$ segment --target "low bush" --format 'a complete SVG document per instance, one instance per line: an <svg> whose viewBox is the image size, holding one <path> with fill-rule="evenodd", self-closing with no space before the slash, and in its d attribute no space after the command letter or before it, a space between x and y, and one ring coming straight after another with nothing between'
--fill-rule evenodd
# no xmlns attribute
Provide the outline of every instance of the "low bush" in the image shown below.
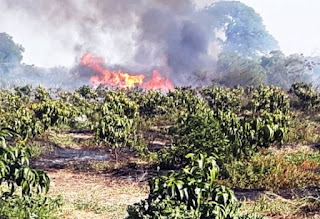
<svg viewBox="0 0 320 219"><path fill-rule="evenodd" d="M38 218L51 218L53 210L57 210L61 204L60 199L49 199L41 195L48 192L50 183L50 179L45 172L32 168L29 164L29 159L32 155L32 150L25 146L23 141L16 144L11 143L10 145L7 144L5 136L10 135L12 138L15 133L11 130L7 129L0 129L0 189L0 212L1 218L17 218L21 219Z"/></svg>
<svg viewBox="0 0 320 219"><path fill-rule="evenodd" d="M273 155L271 154L267 155L257 154L248 160L244 160L234 161L230 164L225 164L224 166L227 172L227 179L223 180L223 184L235 188L235 187L245 189L265 189L273 191L276 191L280 189L287 189L311 186L320 186L320 176L317 172L319 165L307 160L296 162L291 162L289 158L284 155Z"/></svg>
<svg viewBox="0 0 320 219"><path fill-rule="evenodd" d="M9 219L13 218L26 219L34 218L49 219L55 219L59 217L54 216L62 205L62 198L59 196L55 198L49 198L41 196L23 197L17 195L13 195L15 196L3 197L0 203L0 214L2 219Z"/></svg>
<svg viewBox="0 0 320 219"><path fill-rule="evenodd" d="M186 167L176 172L172 172L165 176L154 178L149 182L150 188L150 193L147 199L128 207L129 219L143 219L172 218L181 219L186 218L193 219L204 218L202 219L216 218L220 219L243 218L254 218L253 215L240 216L239 210L240 206L232 190L217 184L216 179L219 170L214 158L203 154L193 155L195 154L188 154L187 157L190 161Z"/></svg>

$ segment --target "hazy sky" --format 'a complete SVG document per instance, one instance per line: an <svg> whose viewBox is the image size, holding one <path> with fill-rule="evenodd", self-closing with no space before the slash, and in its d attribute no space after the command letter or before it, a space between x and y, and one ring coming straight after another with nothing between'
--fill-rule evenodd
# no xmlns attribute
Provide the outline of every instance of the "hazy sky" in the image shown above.
<svg viewBox="0 0 320 219"><path fill-rule="evenodd" d="M320 13L318 12L320 8L320 0L240 0L254 8L262 17L267 28L272 35L279 41L281 49L287 54L298 53L303 53L306 55L320 55ZM71 66L76 61L73 52L73 48L69 48L69 43L60 41L58 36L70 36L70 40L77 39L78 36L71 33L58 32L54 33L54 37L47 32L45 26L40 28L38 25L30 25L28 21L28 16L19 11L9 12L0 14L0 32L6 32L13 36L15 41L23 45L26 51L24 54L24 62L28 64L34 64L40 66L68 65ZM193 0L200 4L205 3L212 0ZM6 9L0 0L0 9L3 13Z"/></svg>
<svg viewBox="0 0 320 219"><path fill-rule="evenodd" d="M279 42L282 50L287 54L294 53L303 53L306 55L320 55L320 15L319 11L320 7L320 0L243 0L241 1L252 7L261 15L268 30Z"/></svg>

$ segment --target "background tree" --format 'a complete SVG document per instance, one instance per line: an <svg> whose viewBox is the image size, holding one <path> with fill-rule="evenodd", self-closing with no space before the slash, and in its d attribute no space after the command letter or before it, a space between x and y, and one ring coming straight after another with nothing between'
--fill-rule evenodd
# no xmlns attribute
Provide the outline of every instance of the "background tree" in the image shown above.
<svg viewBox="0 0 320 219"><path fill-rule="evenodd" d="M225 40L222 40L222 48L223 52L232 52L242 56L255 58L263 54L267 54L271 51L279 49L278 42L274 38L267 30L260 15L254 11L254 9L238 1L223 1L216 3L210 8L206 9L213 23L213 27L224 32L225 36Z"/></svg>
<svg viewBox="0 0 320 219"><path fill-rule="evenodd" d="M237 85L246 86L258 86L262 84L266 84L267 82L266 72L264 68L260 65L259 61L253 60L254 59L243 58L238 55L234 53L221 53L217 65L218 79L214 81L229 87L233 87Z"/></svg>
<svg viewBox="0 0 320 219"><path fill-rule="evenodd" d="M273 51L268 55L261 58L261 66L267 71L267 76L268 84L278 86L284 88L289 89L292 84L303 81L308 81L307 73L312 67L309 61L301 54L295 54L286 56L280 51Z"/></svg>
<svg viewBox="0 0 320 219"><path fill-rule="evenodd" d="M7 72L9 69L18 65L21 63L23 57L22 54L24 52L24 48L20 45L15 43L12 39L12 37L5 33L0 33L0 68L2 72Z"/></svg>

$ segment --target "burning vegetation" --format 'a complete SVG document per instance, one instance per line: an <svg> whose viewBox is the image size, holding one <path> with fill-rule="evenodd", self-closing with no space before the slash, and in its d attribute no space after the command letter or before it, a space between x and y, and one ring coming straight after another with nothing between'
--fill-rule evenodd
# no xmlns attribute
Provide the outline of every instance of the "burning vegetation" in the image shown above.
<svg viewBox="0 0 320 219"><path fill-rule="evenodd" d="M1 81L0 87L32 84L33 86L58 87L73 89L84 84L98 85L103 84L119 88L128 88L139 87L147 90L154 89L169 90L176 86L195 86L211 84L212 80L218 77L221 69L217 70L221 55L227 53L233 53L245 59L259 59L261 55L267 55L271 51L279 49L277 42L267 31L259 14L250 7L240 2L232 1L216 1L209 7L198 8L196 0L136 0L133 5L131 0L96 0L92 1L60 0L49 3L40 1L34 6L34 1L3 0L0 4L0 8L5 13L19 11L21 26L41 28L41 34L32 34L35 43L39 37L44 35L54 42L58 41L58 45L48 42L45 47L50 48L50 58L44 58L45 62L44 66L52 66L52 61L71 68L38 68L32 65L25 65L22 60L24 50L20 45L16 45L9 36L0 34L0 61L0 74L5 80ZM208 72L206 78L199 79L200 72ZM2 19L0 23L5 22L11 19ZM34 51L39 57L40 51ZM251 74L247 77L251 83ZM75 58L81 62L74 62ZM44 48L39 46L39 50Z"/></svg>
<svg viewBox="0 0 320 219"><path fill-rule="evenodd" d="M141 74L135 75L128 73L120 71L114 71L103 68L104 63L103 59L95 56L92 53L88 52L82 56L80 65L91 68L96 74L90 78L91 85L99 85L101 84L119 88L128 89L136 87L140 87L146 90L150 90L155 89L159 90L166 91L174 89L173 83L167 78L162 76L158 70L154 70L150 79L148 81L145 75Z"/></svg>

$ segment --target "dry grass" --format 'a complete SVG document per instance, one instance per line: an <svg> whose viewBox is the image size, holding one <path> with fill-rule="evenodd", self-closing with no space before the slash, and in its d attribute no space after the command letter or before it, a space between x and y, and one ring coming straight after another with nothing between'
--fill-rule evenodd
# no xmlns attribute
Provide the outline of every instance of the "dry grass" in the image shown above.
<svg viewBox="0 0 320 219"><path fill-rule="evenodd" d="M294 199L290 200L269 192L267 192L256 201L246 201L242 202L242 212L254 212L261 215L267 216L269 218L280 219L304 219L302 218L319 219L320 217L320 198L314 198Z"/></svg>
<svg viewBox="0 0 320 219"><path fill-rule="evenodd" d="M146 183L140 183L125 179L118 179L103 175L94 175L83 173L77 173L66 170L48 171L48 173L52 182L50 193L52 195L62 195L64 199L64 206L59 216L63 218L68 218L72 219L79 218L107 218L115 218L113 219L124 218L126 215L126 206L137 202L146 197L148 192L147 185Z"/></svg>
<svg viewBox="0 0 320 219"><path fill-rule="evenodd" d="M320 155L318 151L308 147L286 147L280 150L276 149L266 150L253 156L250 160L245 160L235 161L230 164L224 164L229 175L228 177L221 182L226 185L233 188L252 189L266 189L272 191L277 191L285 189L291 189L309 187L315 186L320 187L320 176L319 172L320 164Z"/></svg>
<svg viewBox="0 0 320 219"><path fill-rule="evenodd" d="M146 198L148 194L148 187L146 182L139 182L129 179L129 175L136 179L135 171L140 171L139 167L127 168L130 163L137 164L146 164L136 157L129 151L123 153L119 163L116 164L111 154L111 159L105 162L89 163L83 165L75 163L75 165L66 165L67 169L55 170L46 170L52 182L50 194L54 196L61 194L64 200L64 205L57 217L69 219L88 219L92 218L99 219L121 219L127 216L126 209L128 205L138 202L142 199ZM315 173L320 167L318 156L313 157L317 150L313 148L305 146L288 146L280 149L276 148L266 151L261 151L265 156L260 157L256 162L266 164L262 166L268 166L271 160L271 167L279 165L279 170L269 175L269 180L263 173L257 183L265 182L272 186L271 190L276 184L281 186L287 179L289 184L302 178L303 175L311 173L319 178L319 173ZM243 203L243 211L254 211L266 215L271 218L303 218L308 215L308 211L303 211L305 205L309 210L313 205L301 200L288 200L277 197L263 196L256 202L251 201ZM63 147L70 147L78 149L87 148L91 136L60 133L55 135L51 139L56 144ZM107 173L113 174L115 170L121 173L117 177L113 177ZM314 213L309 218L317 218L316 211L310 211ZM242 182L238 179L234 183L238 185ZM253 177L257 177L256 173ZM309 181L313 182L313 178Z"/></svg>

